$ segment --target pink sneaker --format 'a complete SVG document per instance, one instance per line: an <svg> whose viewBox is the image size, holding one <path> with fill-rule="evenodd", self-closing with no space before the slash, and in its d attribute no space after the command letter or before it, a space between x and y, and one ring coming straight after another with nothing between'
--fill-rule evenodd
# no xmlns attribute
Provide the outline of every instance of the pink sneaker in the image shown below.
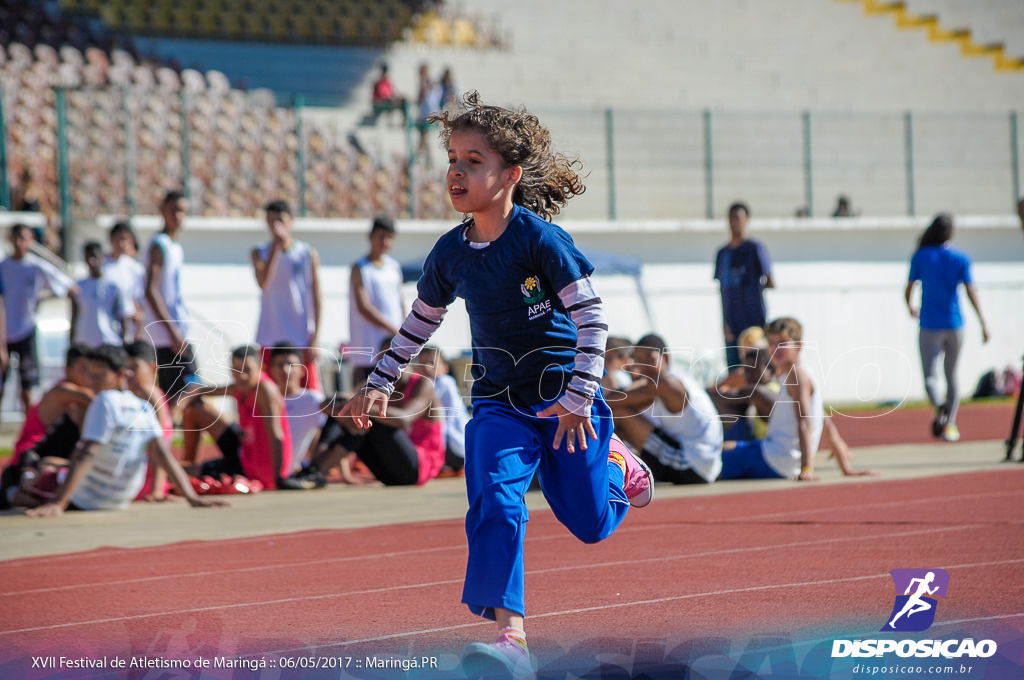
<svg viewBox="0 0 1024 680"><path fill-rule="evenodd" d="M502 637L496 642L489 644L478 642L469 644L464 650L461 659L462 669L468 679L532 680L535 676L529 651L525 644L507 637Z"/></svg>
<svg viewBox="0 0 1024 680"><path fill-rule="evenodd" d="M654 493L654 483L653 472L640 458L632 453L628 448L617 436L613 434L609 446L609 457L617 462L620 458L625 468L625 480L623 488L632 507L644 507L652 501Z"/></svg>

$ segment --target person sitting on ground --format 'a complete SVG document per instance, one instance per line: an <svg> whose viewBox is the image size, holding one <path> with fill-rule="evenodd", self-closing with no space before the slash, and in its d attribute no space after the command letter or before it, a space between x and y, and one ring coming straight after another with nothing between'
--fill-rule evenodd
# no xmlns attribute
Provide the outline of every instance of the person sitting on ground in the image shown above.
<svg viewBox="0 0 1024 680"><path fill-rule="evenodd" d="M65 378L45 393L37 403L31 406L15 445L10 463L0 475L0 508L30 504L31 492L39 475L41 463L45 460L47 469L65 467L79 439L81 421L93 397L85 370L85 354L88 349L80 345L71 345L66 353Z"/></svg>
<svg viewBox="0 0 1024 680"><path fill-rule="evenodd" d="M739 442L723 451L721 479L780 478L801 481L818 481L818 477L814 472L814 457L820 441L824 418L824 409L820 385L800 362L802 327L794 318L780 318L769 323L765 329L773 363L777 369L783 389L770 418L765 439Z"/></svg>
<svg viewBox="0 0 1024 680"><path fill-rule="evenodd" d="M194 493L187 476L166 445L161 428L151 406L126 389L128 370L128 355L121 346L104 345L88 352L86 360L90 382L96 396L85 415L82 438L75 450L66 478L57 491L53 501L26 512L28 517L56 517L68 510L124 510L138 494L144 484L147 460L164 468L188 502L194 507L219 507L229 505L221 500L202 499Z"/></svg>
<svg viewBox="0 0 1024 680"><path fill-rule="evenodd" d="M170 449L173 441L174 428L169 404L165 394L159 386L156 348L146 340L136 340L125 345L128 361L129 373L127 381L128 389L137 397L147 402L153 409L161 426L165 442ZM149 502L159 502L172 498L168 496L169 486L164 468L158 465L150 465L146 477L146 482L137 499Z"/></svg>
<svg viewBox="0 0 1024 680"><path fill-rule="evenodd" d="M415 364L411 366L413 371L431 381L440 403L435 407L440 411L445 445L445 463L442 473L446 472L450 475L461 473L465 465L465 428L470 419L466 404L454 378L450 373L450 366L439 349L429 344L423 348Z"/></svg>
<svg viewBox="0 0 1024 680"><path fill-rule="evenodd" d="M739 343L747 384L731 390L709 389L709 393L724 420L731 414L737 419L726 431L724 449L730 451L737 441L763 440L767 433L767 426L782 389L772 364L767 340L761 327L751 327L743 331L739 337ZM855 468L852 464L853 455L830 415L825 415L823 423L823 430L819 449L830 449L830 458L834 458L844 476L876 476L880 473L873 470Z"/></svg>
<svg viewBox="0 0 1024 680"><path fill-rule="evenodd" d="M611 401L615 399L614 395L609 395L610 390L620 391L626 388L632 381L631 374L623 368L632 360L634 349L630 340L620 336L608 336L605 348L605 371L602 381L602 386L606 393L606 400Z"/></svg>
<svg viewBox="0 0 1024 680"><path fill-rule="evenodd" d="M639 340L634 349L635 360L627 366L635 380L624 390L624 397L617 401L608 401L613 413L615 433L640 452L640 456L653 472L655 481L664 481L676 484L703 484L715 481L721 468L721 454L723 437L721 420L705 390L695 379L683 371L670 368L670 356L664 339L655 334L647 334Z"/></svg>
<svg viewBox="0 0 1024 680"><path fill-rule="evenodd" d="M386 414L372 416L374 426L366 430L355 427L352 416L340 416L340 412L347 402L339 398L331 402L331 415L342 424L342 434L330 443L317 464L319 469L326 470L342 462L351 463L350 455L355 454L366 466L379 482L388 486L421 485L438 476L445 462L445 446L439 410L433 407L438 400L433 384L421 376L406 369L395 384L395 391L388 403ZM381 344L381 356L390 349L391 338ZM342 472L346 473L346 465L342 464ZM356 481L346 477L346 481Z"/></svg>
<svg viewBox="0 0 1024 680"><path fill-rule="evenodd" d="M134 312L134 305L124 297L116 282L106 275L103 267L104 257L101 245L95 241L88 241L83 248L83 257L88 267L89 275L78 282L79 295L71 297L71 337L73 342L92 348L105 344L120 345L124 343L128 324Z"/></svg>
<svg viewBox="0 0 1024 680"><path fill-rule="evenodd" d="M65 355L65 377L44 394L42 398L30 408L14 448L14 461L24 452L43 440L51 426L65 418L79 426L93 397L85 370L85 356L88 348L79 344L71 344ZM77 430L67 451L69 455L78 439Z"/></svg>
<svg viewBox="0 0 1024 680"><path fill-rule="evenodd" d="M745 384L730 388L719 385L709 388L708 392L723 421L725 441L742 441L765 438L767 424L781 388L770 362L771 356L769 352L763 328L755 326L742 330L737 339Z"/></svg>
<svg viewBox="0 0 1024 680"><path fill-rule="evenodd" d="M201 434L205 431L213 438L223 457L203 464L198 470L199 476L220 480L224 474L232 478L242 476L266 489L278 489L278 481L289 476L291 469L291 439L284 398L272 379L261 370L261 348L247 345L235 348L231 354L232 385L200 388L184 399L183 426L185 437L185 462L196 463ZM238 423L230 423L205 398L217 396L233 396L237 403Z"/></svg>
<svg viewBox="0 0 1024 680"><path fill-rule="evenodd" d="M286 414L290 430L292 447L291 451L292 471L289 479L299 484L286 484L300 488L319 488L326 485L326 480L319 471L307 468L317 445L320 431L328 417L320 410L325 397L323 393L311 387L302 387L306 379L304 374L308 369L298 348L290 343L281 343L271 348L269 374L284 397ZM303 484L302 480L308 480L309 484Z"/></svg>

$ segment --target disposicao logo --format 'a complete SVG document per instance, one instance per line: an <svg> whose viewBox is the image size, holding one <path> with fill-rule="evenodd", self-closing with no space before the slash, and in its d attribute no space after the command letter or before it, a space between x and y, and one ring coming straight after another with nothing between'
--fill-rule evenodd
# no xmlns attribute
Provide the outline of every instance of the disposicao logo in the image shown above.
<svg viewBox="0 0 1024 680"><path fill-rule="evenodd" d="M943 569L895 569L890 572L896 588L895 604L886 624L880 631L918 632L927 630L934 622L938 602L937 598L945 597L949 584L949 574Z"/></svg>
<svg viewBox="0 0 1024 680"><path fill-rule="evenodd" d="M896 593L894 605L885 625L879 632L920 632L926 630L934 624L938 599L946 596L950 578L948 573L941 569L897 569L890 572L895 585ZM997 652L997 644L990 639L977 642L970 638L961 640L955 639L940 640L936 639L908 640L883 639L837 640L833 642L832 657L882 657L892 652L901 657L988 658Z"/></svg>

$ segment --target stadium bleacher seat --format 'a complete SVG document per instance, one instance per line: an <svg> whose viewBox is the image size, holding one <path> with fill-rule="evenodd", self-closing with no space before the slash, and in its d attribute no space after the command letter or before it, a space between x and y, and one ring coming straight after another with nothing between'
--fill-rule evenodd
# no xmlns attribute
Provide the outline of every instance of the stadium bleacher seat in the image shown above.
<svg viewBox="0 0 1024 680"><path fill-rule="evenodd" d="M951 152L980 168L984 158L1005 156L1004 131L1013 102L1002 75L962 56L957 45L934 44L921 32L892 30L891 23L865 16L856 2L785 0L800 12L773 11L768 3L722 0L723 14L743 8L745 21L725 21L699 0L653 3L693 14L694 22L670 26L612 3L605 12L579 14L577 5L524 0L524 8L546 12L544 26L525 18L509 20L518 42L481 59L466 58L465 50L497 40L495 25L444 6L413 21L415 3L398 0L376 2L276 0L246 3L229 0L61 0L61 8L111 21L111 27L138 26L140 33L223 35L250 46L249 41L386 44L407 27L411 42L388 53L392 73L412 74L421 60L453 64L460 87L480 87L488 99L538 101L562 112L546 118L560 137L586 132L595 141L578 143L601 185L606 142L604 113L580 113L586 107L609 106L672 110L664 121L649 110L634 119L617 117L618 159L634 169L619 175L620 209L647 216L702 215L701 108L717 109L714 142L719 195L744 192L750 184L767 187L753 197L760 214L788 214L803 196L774 190L766 174L801 188L801 158L785 151L800 145L799 118L786 113L780 123L762 111L757 127L727 113L740 107L813 111L819 204L841 189L861 196L872 172L902 183L902 110L920 110L915 151L922 166L918 201L927 207L951 194L964 175L949 174ZM71 160L77 214L125 210L123 86L131 88L136 130L136 207L151 206L167 181L188 182L196 211L202 214L252 214L255 194L281 193L296 201L299 146L305 155L305 203L311 215L353 216L409 202L411 180L417 215L449 214L437 168L406 173L408 159L371 141L368 156L356 153L343 131L316 117L303 117L303 140L294 134L297 113L266 90L245 93L231 86L241 80L234 70L176 70L141 57L125 43L74 42L70 28L44 27L49 18L21 22L38 32L0 51L8 113L10 172L31 165L53 175L35 155L52 160L57 147L53 86L99 88L93 97L69 96ZM949 17L949 27L968 26L975 38L1010 43L1022 33L1012 12L1021 5L1015 0L968 3L951 0L907 0L907 9ZM372 49L310 58L302 51L304 69L334 83L368 77L381 51ZM928 116L959 105L992 114L993 123ZM994 206L1009 190L979 170L976 180L989 186L972 192ZM605 49L612 33L637 44L628 63ZM766 54L737 54L728 44L757 35ZM685 87L663 77L665 61L687 65ZM897 115L843 119L816 112L822 108L838 114L878 109ZM904 209L899 189L875 202L890 214ZM843 129L879 141L854 148L841 144ZM592 72L599 70L617 99L596 96ZM989 23L963 8L984 4L1000 10ZM191 143L189 172L180 166L183 123ZM473 6L481 16L501 12L500 0L481 0ZM578 43L563 45L558 30L569 23L578 27ZM973 148L941 143L974 135ZM184 92L191 115L183 120L179 100ZM834 158L843 158L845 170L827 170ZM57 198L53 189L46 209L54 211ZM824 76L844 73L834 84ZM831 22L842 31L824 31Z"/></svg>
<svg viewBox="0 0 1024 680"><path fill-rule="evenodd" d="M413 20L413 0L378 0L372 3L359 3L348 0L306 2L302 0L279 0L239 3L228 0L184 0L180 2L135 0L60 0L60 5L68 11L97 15L109 28L138 34L231 40L337 44L341 40L349 44L382 46L399 35ZM362 20L350 25L348 19Z"/></svg>

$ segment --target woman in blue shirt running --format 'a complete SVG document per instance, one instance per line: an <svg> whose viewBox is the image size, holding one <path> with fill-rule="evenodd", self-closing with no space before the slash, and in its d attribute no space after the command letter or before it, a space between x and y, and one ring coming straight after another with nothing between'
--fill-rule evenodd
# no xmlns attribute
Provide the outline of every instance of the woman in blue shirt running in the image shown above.
<svg viewBox="0 0 1024 680"><path fill-rule="evenodd" d="M369 412L385 413L394 382L440 324L448 306L458 297L464 298L473 338L473 416L466 428L466 481L470 507L466 519L469 554L462 600L473 613L497 621L500 635L494 644L473 643L463 652L463 668L471 676L496 672L518 678L533 675L524 629L525 614L523 544L527 512L523 498L536 472L555 516L578 538L590 544L610 536L631 506L647 505L653 493L651 472L613 436L611 413L600 391L607 326L602 302L589 279L593 269L565 231L547 221L584 188L573 161L552 150L549 132L526 110L483 105L476 92L469 92L459 111L435 114L448 155L447 187L453 206L468 218L439 239L426 259L416 301L389 350L375 367L365 386L342 411L360 427L370 427Z"/></svg>

